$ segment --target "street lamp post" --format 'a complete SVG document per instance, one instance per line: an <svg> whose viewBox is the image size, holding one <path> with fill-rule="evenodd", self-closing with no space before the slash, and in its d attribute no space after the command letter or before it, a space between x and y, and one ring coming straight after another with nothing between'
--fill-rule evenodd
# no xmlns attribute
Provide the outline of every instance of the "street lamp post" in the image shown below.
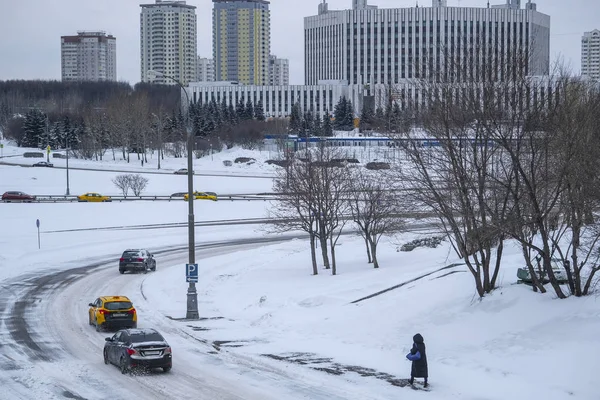
<svg viewBox="0 0 600 400"><path fill-rule="evenodd" d="M65 135L65 143L66 163L66 195L68 196L70 195L69 180L69 150L68 135Z"/></svg>
<svg viewBox="0 0 600 400"><path fill-rule="evenodd" d="M189 259L189 264L195 264L195 232L194 209L193 180L193 133L191 127L186 122L186 130L188 142L187 149L188 203L188 237ZM186 319L199 319L197 299L197 290L194 282L189 282L187 293L187 304ZM159 75L171 80L178 84L186 96L188 108L190 104L189 96L182 83L176 79L161 72L150 70L147 75Z"/></svg>

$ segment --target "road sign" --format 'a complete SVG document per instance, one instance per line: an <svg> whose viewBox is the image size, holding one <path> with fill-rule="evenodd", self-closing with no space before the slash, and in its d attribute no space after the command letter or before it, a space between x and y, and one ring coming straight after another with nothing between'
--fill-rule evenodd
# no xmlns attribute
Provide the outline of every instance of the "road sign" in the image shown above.
<svg viewBox="0 0 600 400"><path fill-rule="evenodd" d="M41 247L40 234L40 220L38 219L36 219L37 232L38 236L38 249L42 248Z"/></svg>
<svg viewBox="0 0 600 400"><path fill-rule="evenodd" d="M46 149L49 154L51 150L51 146L49 144Z"/></svg>
<svg viewBox="0 0 600 400"><path fill-rule="evenodd" d="M198 282L198 264L186 264L186 282L191 283L191 282L196 283Z"/></svg>
<svg viewBox="0 0 600 400"><path fill-rule="evenodd" d="M4 144L0 144L0 149L3 149L4 148Z"/></svg>

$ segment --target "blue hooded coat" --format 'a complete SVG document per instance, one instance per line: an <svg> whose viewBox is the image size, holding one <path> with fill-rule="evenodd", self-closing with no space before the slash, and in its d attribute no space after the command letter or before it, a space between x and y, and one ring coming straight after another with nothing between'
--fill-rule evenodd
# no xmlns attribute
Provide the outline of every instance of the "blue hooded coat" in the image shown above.
<svg viewBox="0 0 600 400"><path fill-rule="evenodd" d="M421 378L428 378L428 367L427 362L426 349L422 335L416 334L413 338L414 343L412 348L410 352L406 357L412 362L411 375L412 377Z"/></svg>

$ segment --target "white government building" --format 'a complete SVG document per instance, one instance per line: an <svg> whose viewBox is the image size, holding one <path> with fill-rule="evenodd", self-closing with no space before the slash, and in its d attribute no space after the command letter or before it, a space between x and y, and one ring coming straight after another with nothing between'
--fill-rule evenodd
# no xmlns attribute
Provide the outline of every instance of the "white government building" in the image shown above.
<svg viewBox="0 0 600 400"><path fill-rule="evenodd" d="M384 100L382 93L388 93L393 85L394 98L404 108L412 104L421 105L425 101L419 93L417 81L452 81L458 83L480 82L486 76L496 81L503 81L511 75L507 60L509 54L528 53L528 57L523 66L525 73L532 76L548 76L550 61L550 17L537 11L537 5L529 0L522 8L521 0L506 0L505 4L480 7L447 7L446 0L432 0L432 7L421 7L382 9L367 4L367 0L354 0L351 10L329 10L328 3L324 0L318 7L318 15L306 17L304 21L305 51L305 85L244 86L234 82L192 83L187 89L191 99L204 102L212 100L234 102L243 99L261 100L267 117L285 117L290 115L293 104L299 101L303 110L311 109L320 115L331 112L342 95L352 100L358 116L366 95L372 97L378 107Z"/></svg>

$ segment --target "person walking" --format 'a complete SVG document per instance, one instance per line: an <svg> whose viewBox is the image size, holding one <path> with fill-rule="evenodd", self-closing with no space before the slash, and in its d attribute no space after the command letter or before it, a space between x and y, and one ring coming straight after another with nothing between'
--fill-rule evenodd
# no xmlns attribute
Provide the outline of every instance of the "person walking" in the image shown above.
<svg viewBox="0 0 600 400"><path fill-rule="evenodd" d="M413 338L413 345L411 351L405 357L412 362L411 373L411 377L409 382L412 386L414 383L414 378L424 378L424 387L427 388L428 386L428 369L426 351L424 340L421 334L417 333Z"/></svg>

